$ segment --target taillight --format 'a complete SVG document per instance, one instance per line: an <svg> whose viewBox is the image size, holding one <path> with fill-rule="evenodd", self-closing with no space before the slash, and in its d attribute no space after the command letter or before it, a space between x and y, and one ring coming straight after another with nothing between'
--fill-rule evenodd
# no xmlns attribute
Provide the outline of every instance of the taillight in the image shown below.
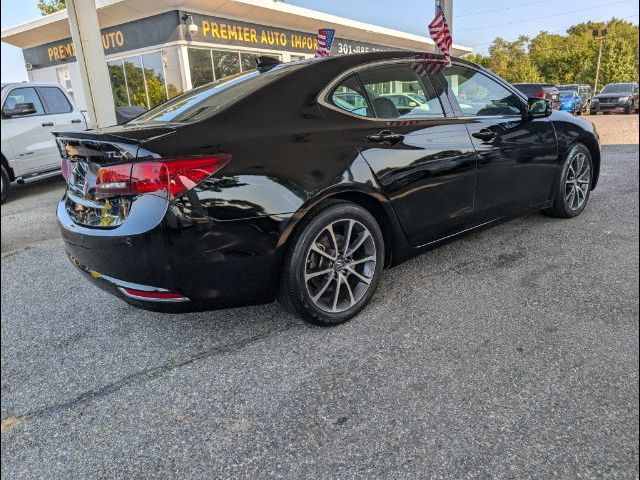
<svg viewBox="0 0 640 480"><path fill-rule="evenodd" d="M67 181L68 181L71 176L71 163L69 159L67 158L62 158L61 161L61 173L66 182Z"/></svg>
<svg viewBox="0 0 640 480"><path fill-rule="evenodd" d="M534 95L538 98L545 98L545 93L543 92L538 92Z"/></svg>
<svg viewBox="0 0 640 480"><path fill-rule="evenodd" d="M182 195L193 188L199 183L221 169L231 160L231 156L227 154L220 154L214 156L204 157L184 158L122 164L100 168L97 175L96 186L96 197L104 197L123 195L161 194L172 200Z"/></svg>

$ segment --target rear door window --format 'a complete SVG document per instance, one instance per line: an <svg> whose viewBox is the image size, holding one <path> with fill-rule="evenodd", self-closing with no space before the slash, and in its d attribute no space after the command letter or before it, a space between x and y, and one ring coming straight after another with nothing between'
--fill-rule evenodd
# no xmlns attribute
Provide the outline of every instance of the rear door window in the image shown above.
<svg viewBox="0 0 640 480"><path fill-rule="evenodd" d="M64 94L58 87L39 87L38 89L43 99L48 114L60 114L72 112L72 107L66 96Z"/></svg>
<svg viewBox="0 0 640 480"><path fill-rule="evenodd" d="M408 63L392 63L368 68L359 72L359 76L377 118L406 118L444 117L442 106L433 88L428 79L422 80L411 67Z"/></svg>

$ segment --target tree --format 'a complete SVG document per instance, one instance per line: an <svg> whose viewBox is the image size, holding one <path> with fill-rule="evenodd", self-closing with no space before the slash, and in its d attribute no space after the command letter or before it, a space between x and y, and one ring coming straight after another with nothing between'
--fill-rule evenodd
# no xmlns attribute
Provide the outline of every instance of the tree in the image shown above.
<svg viewBox="0 0 640 480"><path fill-rule="evenodd" d="M66 4L65 0L38 0L37 7L40 10L42 15L48 15L64 9L66 8Z"/></svg>
<svg viewBox="0 0 640 480"><path fill-rule="evenodd" d="M570 27L565 34L556 34L543 31L531 39L523 36L512 42L497 37L491 44L488 57L476 54L468 58L490 69L512 82L535 82L542 81L556 84L571 83L582 83L593 85L594 81L599 45L598 41L593 38L593 30L609 29L604 45L600 76L600 84L638 80L639 70L638 26L626 21L614 18L607 22L585 22Z"/></svg>
<svg viewBox="0 0 640 480"><path fill-rule="evenodd" d="M525 36L521 36L512 42L500 38L496 38L489 48L489 57L483 60L483 65L512 83L521 82L537 82L541 80L541 76L536 65L531 60L527 52L529 38Z"/></svg>

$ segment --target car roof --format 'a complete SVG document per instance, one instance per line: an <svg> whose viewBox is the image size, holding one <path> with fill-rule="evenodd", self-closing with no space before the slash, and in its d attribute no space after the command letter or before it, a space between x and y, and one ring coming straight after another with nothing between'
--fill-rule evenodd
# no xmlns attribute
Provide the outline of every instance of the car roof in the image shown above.
<svg viewBox="0 0 640 480"><path fill-rule="evenodd" d="M12 86L27 87L31 86L40 87L61 87L60 83L50 82L30 82L24 81L22 82L9 82L2 84L2 87L8 86Z"/></svg>

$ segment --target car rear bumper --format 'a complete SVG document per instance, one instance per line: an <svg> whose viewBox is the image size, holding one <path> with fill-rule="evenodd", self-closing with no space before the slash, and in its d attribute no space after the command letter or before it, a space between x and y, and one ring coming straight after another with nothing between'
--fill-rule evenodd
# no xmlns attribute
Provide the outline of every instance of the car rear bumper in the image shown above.
<svg viewBox="0 0 640 480"><path fill-rule="evenodd" d="M289 220L289 216L271 216L222 222L209 219L195 223L178 210L154 200L137 211L133 208L126 221L120 226L111 230L82 227L73 222L66 210L64 198L58 205L57 215L67 255L71 261L85 277L100 288L115 295L131 305L150 310L174 313L217 309L272 302L275 297L277 273L281 252L278 244L280 233ZM151 299L129 294L126 289L147 292L173 292L181 295L185 299ZM153 222L147 220L145 229L138 228L141 220L135 216L159 219Z"/></svg>

